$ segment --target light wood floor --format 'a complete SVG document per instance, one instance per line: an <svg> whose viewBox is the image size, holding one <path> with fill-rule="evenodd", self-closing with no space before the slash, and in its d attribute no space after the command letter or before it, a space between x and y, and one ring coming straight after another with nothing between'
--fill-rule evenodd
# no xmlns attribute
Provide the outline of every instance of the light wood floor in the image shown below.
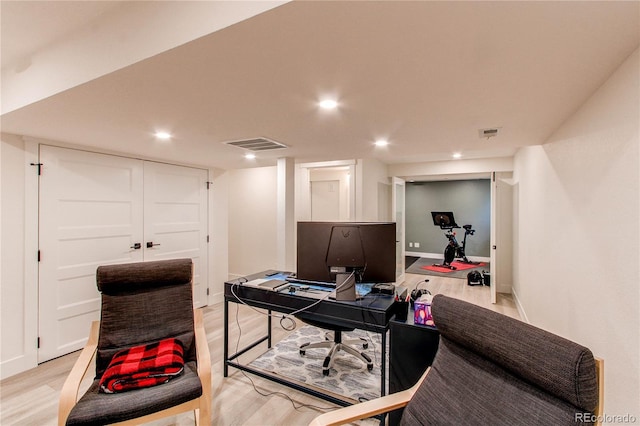
<svg viewBox="0 0 640 426"><path fill-rule="evenodd" d="M306 425L324 410L333 408L330 403L251 375L256 391L247 375L230 368L229 377L223 379L223 304L218 304L204 309L205 326L212 358L212 392L213 398L212 425ZM76 352L42 364L35 368L4 380L0 382L0 424L4 426L13 425L57 425L57 405L60 388L80 352ZM497 304L490 304L490 287L476 286L467 286L465 280L452 278L407 274L405 285L411 290L417 286L429 289L432 294L446 294L519 319L518 312L510 295L499 295ZM236 306L232 303L230 310L230 352L237 341L242 346L255 340L265 332L266 317L245 306ZM184 414L152 423L156 425L194 425L193 414ZM261 346L240 357L241 362L246 363L258 356L265 349ZM274 341L278 341L288 334L274 320ZM279 392L268 396L260 395L258 391L262 393ZM84 382L85 389L91 377L87 377Z"/></svg>

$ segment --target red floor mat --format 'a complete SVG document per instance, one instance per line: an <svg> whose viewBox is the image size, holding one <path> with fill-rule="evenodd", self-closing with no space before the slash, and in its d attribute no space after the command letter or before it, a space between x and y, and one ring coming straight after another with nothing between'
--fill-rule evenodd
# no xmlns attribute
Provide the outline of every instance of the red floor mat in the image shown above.
<svg viewBox="0 0 640 426"><path fill-rule="evenodd" d="M457 271L461 271L474 268L481 267L486 265L485 263L481 262L477 264L469 264L457 261L454 261L450 264L455 267ZM430 265L422 266L421 269L428 270L434 272L447 273L455 271L445 267Z"/></svg>

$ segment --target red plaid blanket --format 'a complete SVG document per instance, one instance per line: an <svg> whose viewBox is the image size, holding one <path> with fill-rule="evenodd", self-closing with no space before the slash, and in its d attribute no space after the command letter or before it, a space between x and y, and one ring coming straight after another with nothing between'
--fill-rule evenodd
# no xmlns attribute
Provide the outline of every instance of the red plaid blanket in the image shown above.
<svg viewBox="0 0 640 426"><path fill-rule="evenodd" d="M100 380L100 390L105 393L114 393L153 386L164 383L181 374L184 368L183 349L181 342L175 339L171 338L150 344L134 347L117 352L112 359Z"/></svg>

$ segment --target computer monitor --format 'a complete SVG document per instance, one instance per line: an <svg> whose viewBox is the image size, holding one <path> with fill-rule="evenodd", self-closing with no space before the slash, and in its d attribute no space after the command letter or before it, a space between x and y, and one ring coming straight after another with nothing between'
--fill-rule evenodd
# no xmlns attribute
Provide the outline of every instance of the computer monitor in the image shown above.
<svg viewBox="0 0 640 426"><path fill-rule="evenodd" d="M431 212L432 217L434 225L438 226L442 229L446 229L459 228L454 219L453 212Z"/></svg>
<svg viewBox="0 0 640 426"><path fill-rule="evenodd" d="M338 274L352 274L356 282L369 283L384 283L395 282L396 262L396 223L366 222L297 222L297 264L296 277L300 280L322 282L335 284Z"/></svg>

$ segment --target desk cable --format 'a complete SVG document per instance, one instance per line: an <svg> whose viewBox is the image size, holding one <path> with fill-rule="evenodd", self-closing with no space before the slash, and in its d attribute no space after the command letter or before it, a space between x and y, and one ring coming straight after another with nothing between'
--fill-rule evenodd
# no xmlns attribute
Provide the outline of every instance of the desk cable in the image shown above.
<svg viewBox="0 0 640 426"><path fill-rule="evenodd" d="M369 309L378 298L381 294L376 294L374 298L372 298L366 306L366 309L362 309L361 313L363 328L366 334L368 339L372 346L374 353L374 362L380 366L382 361L378 353L378 346L381 345L381 342L375 341L375 343L370 331L366 326L367 324L365 317L365 310L369 314L370 320L368 321L377 325L378 325L375 320Z"/></svg>
<svg viewBox="0 0 640 426"><path fill-rule="evenodd" d="M297 404L288 394L279 391L265 392L260 391L252 379L244 370L240 369L241 374L250 381L255 392L264 397L268 397L274 395L280 395L288 399L296 411L302 408L310 408L325 412L331 411L342 407L336 405L327 407L323 407L310 404ZM234 285L240 285L241 283L235 283L235 284L231 286L231 291L235 298L244 305L248 306L255 311L263 315L270 316L277 316L272 314L267 314L249 305L238 297L233 290ZM239 311L237 306L235 317L237 326L239 332L235 350L236 354L238 351L242 333L238 315ZM296 313L304 310L326 299L327 295L313 304L295 312ZM285 318L284 316L280 319L282 328L288 331L282 324L282 320ZM295 321L291 319L294 325L295 330ZM246 278L241 279L245 279L242 283L246 282Z"/></svg>
<svg viewBox="0 0 640 426"><path fill-rule="evenodd" d="M241 303L262 315L274 317L280 317L280 324L283 329L287 331L291 331L295 330L297 324L291 316L304 311L318 304L329 297L332 292L327 292L327 294L313 303L307 306L285 315L279 314L278 315L265 313L243 301L235 292L233 288L249 281L244 276L235 283L230 288L232 295ZM294 409L298 410L305 407L319 410L324 412L340 408L339 406L325 407L316 406L311 404L304 404L296 405L296 403L290 396L283 392L276 391L270 392L262 392L258 390L252 378L246 374L245 370L239 370L251 383L255 391L262 396L267 397L274 395L282 395L290 401ZM238 338L236 344L236 354L238 351L242 333L238 316L239 310L236 308L236 322L239 332ZM351 271L351 275L335 289L336 292L348 283L349 279L355 274ZM375 358L377 359L377 347L368 331L366 331L370 341L374 347ZM293 328L288 328L283 325L284 319L289 319L293 324ZM364 402L368 398L360 397L358 402ZM369 301L368 308L376 300ZM364 318L364 311L363 314L363 324L365 323ZM360 305L362 306L361 300Z"/></svg>
<svg viewBox="0 0 640 426"><path fill-rule="evenodd" d="M317 305L328 298L332 292L326 292L328 293L309 305L287 314L271 314L265 313L250 305L239 297L234 290L234 287L238 287L248 281L243 276L244 281L233 283L230 289L232 294L238 301L261 315L270 316L275 318L279 318L280 326L287 331L292 331L296 329L297 325L296 321L292 317L299 313L309 309L312 307ZM345 281L335 288L336 293L340 289L347 284L349 279L356 273L352 271L349 277ZM283 321L288 320L291 322L291 326L288 327L284 325Z"/></svg>

